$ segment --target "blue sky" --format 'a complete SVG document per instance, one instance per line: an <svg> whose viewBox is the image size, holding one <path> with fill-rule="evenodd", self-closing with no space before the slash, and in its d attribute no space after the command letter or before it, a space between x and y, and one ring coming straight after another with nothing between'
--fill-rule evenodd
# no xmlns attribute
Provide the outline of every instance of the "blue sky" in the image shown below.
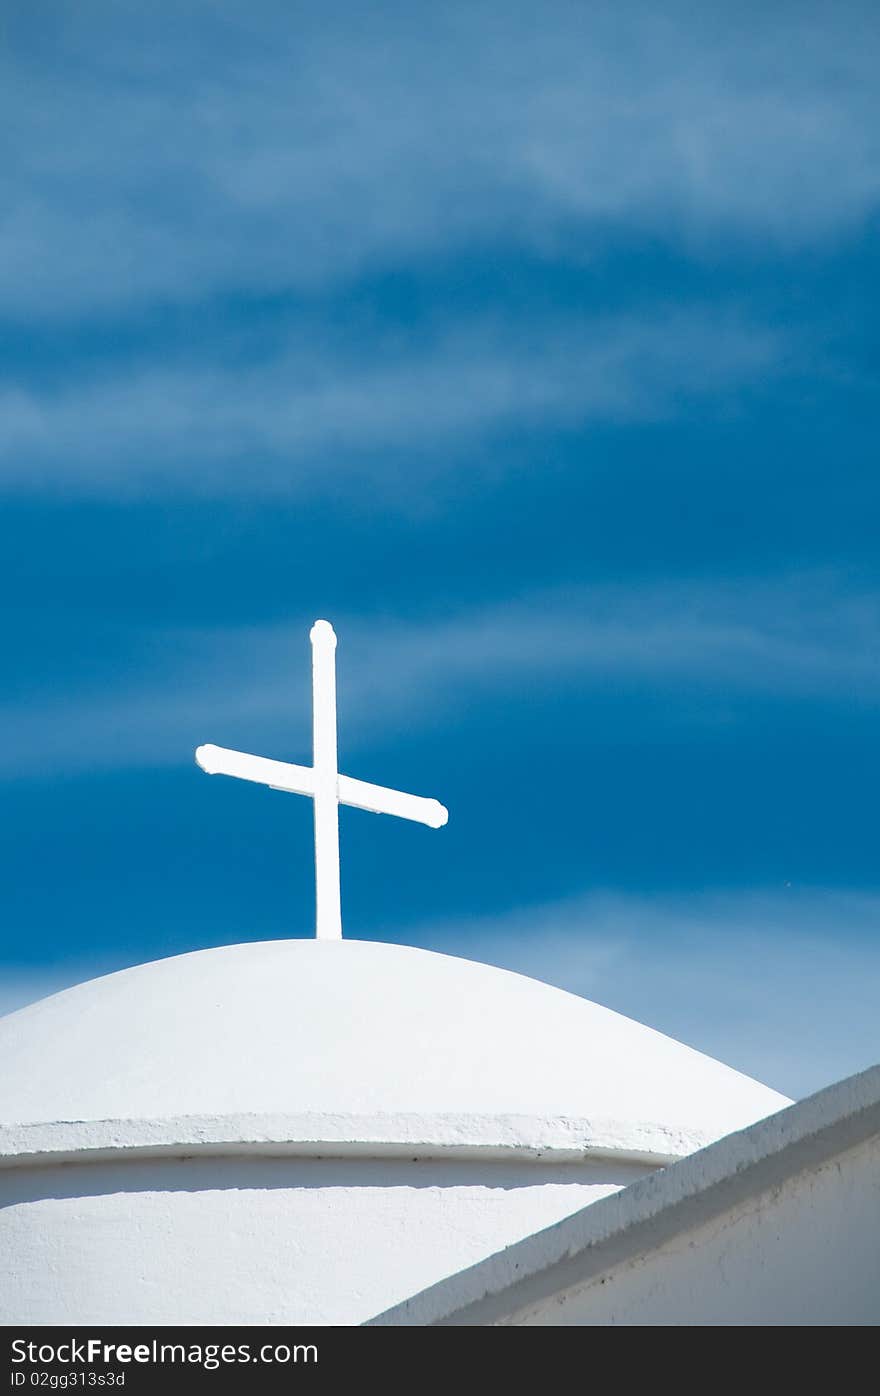
<svg viewBox="0 0 880 1396"><path fill-rule="evenodd" d="M3 15L3 212L0 218L0 468L4 633L3 695L2 1005L7 1008L92 973L211 944L310 933L313 899L309 802L201 775L191 753L204 740L298 761L309 760L308 625L326 615L339 631L340 761L349 774L444 799L451 824L439 833L346 810L342 820L345 930L488 959L589 994L797 1095L877 1060L880 948L877 799L880 752L880 591L875 398L880 127L876 8L866 5L467 4L438 7L228 3L28 5L11 2Z"/></svg>

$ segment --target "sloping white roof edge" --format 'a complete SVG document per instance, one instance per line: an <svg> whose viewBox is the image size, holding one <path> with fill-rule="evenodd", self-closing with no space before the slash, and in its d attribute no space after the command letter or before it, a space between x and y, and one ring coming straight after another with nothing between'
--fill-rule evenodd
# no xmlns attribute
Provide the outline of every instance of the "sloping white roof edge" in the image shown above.
<svg viewBox="0 0 880 1396"><path fill-rule="evenodd" d="M368 1321L375 1326L490 1325L576 1284L580 1284L708 1220L745 1199L778 1185L784 1180L837 1155L880 1132L880 1065L833 1085L632 1184L618 1192L444 1280Z"/></svg>

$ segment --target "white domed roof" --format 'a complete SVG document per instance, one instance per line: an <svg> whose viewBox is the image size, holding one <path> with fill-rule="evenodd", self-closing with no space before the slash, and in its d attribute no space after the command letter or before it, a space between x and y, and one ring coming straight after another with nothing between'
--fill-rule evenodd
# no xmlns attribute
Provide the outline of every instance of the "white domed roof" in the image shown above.
<svg viewBox="0 0 880 1396"><path fill-rule="evenodd" d="M119 1144L128 1137L121 1122L140 1122L139 1144L163 1141L161 1122L189 1120L194 1140L276 1138L419 1140L445 1130L447 1142L483 1136L554 1147L567 1138L578 1150L674 1157L788 1105L786 1097L667 1037L580 997L508 971L423 950L375 942L288 940L234 945L160 960L81 984L0 1020L0 1115L7 1153L27 1151L25 1137L46 1141L44 1126L81 1121L80 1147L97 1146L108 1131L88 1134L89 1122L113 1122Z"/></svg>

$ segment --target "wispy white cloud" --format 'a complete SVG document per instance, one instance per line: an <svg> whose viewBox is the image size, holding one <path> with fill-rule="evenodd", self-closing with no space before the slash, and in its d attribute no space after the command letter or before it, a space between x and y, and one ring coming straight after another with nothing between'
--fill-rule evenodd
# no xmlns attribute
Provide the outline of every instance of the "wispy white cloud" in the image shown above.
<svg viewBox="0 0 880 1396"><path fill-rule="evenodd" d="M730 701L741 694L874 705L880 700L880 595L848 589L831 573L725 584L700 582L632 587L597 586L514 598L507 603L419 621L353 615L333 617L339 628L340 706L343 752L354 755L403 718L411 732L445 712L448 721L479 703L490 707L514 692L538 694L549 687L584 693L612 682L660 690L671 685L712 700L712 710L729 717ZM0 709L3 732L0 769L8 777L82 769L180 763L204 739L301 760L307 756L309 694L306 633L313 616L289 624L144 634L129 655L125 684L70 693L63 703L33 693Z"/></svg>
<svg viewBox="0 0 880 1396"><path fill-rule="evenodd" d="M569 428L586 424L672 417L695 400L715 396L728 411L742 389L784 370L789 352L782 335L714 306L614 319L532 321L526 326L487 324L454 329L424 344L400 343L399 334L365 344L355 357L343 347L305 341L256 366L140 366L58 386L11 384L0 388L0 488L114 495L140 493L159 484L176 492L318 494L364 483L398 503L429 487L431 453L438 451L434 474L462 469L449 443L472 443L515 425ZM414 481L389 468L381 453L416 449L422 463Z"/></svg>
<svg viewBox="0 0 880 1396"><path fill-rule="evenodd" d="M670 1034L791 1095L800 1096L880 1061L880 894L781 888L758 892L635 896L610 892L585 895L554 904L408 930L404 939L528 974L593 999ZM586 1061L585 1072L602 1067Z"/></svg>
<svg viewBox="0 0 880 1396"><path fill-rule="evenodd" d="M138 5L60 7L39 19L5 73L5 213L0 233L0 305L17 314L55 315L195 298L226 290L310 286L499 239L545 253L587 257L610 226L672 239L697 250L724 237L806 244L858 227L876 208L880 189L880 128L875 70L876 10L867 4L724 7L544 3L538 25L532 5L485 3L441 7L426 28L422 14L404 6L308 5L212 5L190 0L169 16Z"/></svg>

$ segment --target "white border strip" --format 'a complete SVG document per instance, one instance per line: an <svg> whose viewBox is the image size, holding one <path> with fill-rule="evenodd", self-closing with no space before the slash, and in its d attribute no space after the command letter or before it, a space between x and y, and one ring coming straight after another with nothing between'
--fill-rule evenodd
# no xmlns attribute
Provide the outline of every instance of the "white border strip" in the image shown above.
<svg viewBox="0 0 880 1396"><path fill-rule="evenodd" d="M42 1164L95 1162L124 1156L143 1157L239 1154L309 1156L524 1159L539 1163L575 1163L591 1158L612 1158L661 1167L712 1142L705 1133L655 1124L636 1125L606 1120L512 1115L435 1114L333 1115L316 1112L307 1114L191 1116L151 1119L80 1120L0 1125L0 1168Z"/></svg>

